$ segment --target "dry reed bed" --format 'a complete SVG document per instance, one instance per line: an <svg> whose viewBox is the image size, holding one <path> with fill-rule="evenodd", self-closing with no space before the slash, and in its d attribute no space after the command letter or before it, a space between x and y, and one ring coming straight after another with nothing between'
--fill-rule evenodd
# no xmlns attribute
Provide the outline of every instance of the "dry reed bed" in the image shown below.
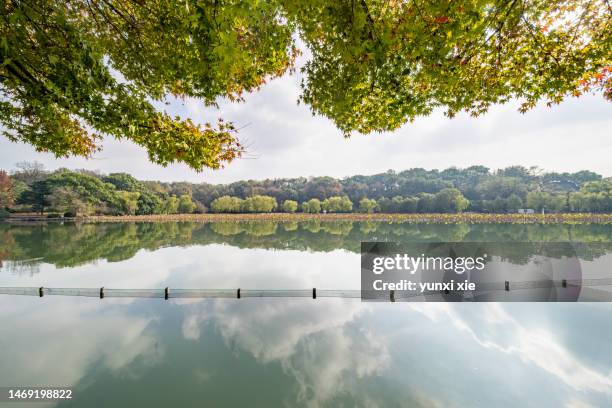
<svg viewBox="0 0 612 408"><path fill-rule="evenodd" d="M380 213L370 214L348 213L328 214L278 213L240 214L218 214L209 213L203 214L150 215L130 216L92 216L76 220L86 222L172 222L179 221L202 222L217 222L266 221L310 221L314 220L325 221L365 221L399 223L440 223L444 224L467 223L501 223L524 224L612 224L612 214L575 213L553 214L484 214L472 213L450 214L386 214Z"/></svg>

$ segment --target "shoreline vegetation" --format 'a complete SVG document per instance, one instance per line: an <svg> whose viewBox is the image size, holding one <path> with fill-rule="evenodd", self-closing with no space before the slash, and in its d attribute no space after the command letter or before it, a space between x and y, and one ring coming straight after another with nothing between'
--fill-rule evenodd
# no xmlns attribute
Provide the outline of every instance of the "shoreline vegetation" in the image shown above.
<svg viewBox="0 0 612 408"><path fill-rule="evenodd" d="M194 214L171 214L127 215L117 216L103 215L71 218L67 217L48 218L44 216L27 214L13 214L3 222L7 223L34 223L63 221L87 223L155 222L199 222L203 223L222 222L272 221L279 222L322 221L349 221L403 223L411 224L426 223L449 224L475 224L484 223L519 224L612 224L612 213L560 213L538 214L495 214L467 213L424 213L414 214L392 213L336 213L320 214L298 213L265 213L231 214L216 213Z"/></svg>
<svg viewBox="0 0 612 408"><path fill-rule="evenodd" d="M139 180L126 173L103 174L86 170L60 169L48 172L39 163L24 162L16 165L18 169L10 174L0 169L0 220L15 214L39 214L48 218L107 219L166 220L181 219L250 219L247 214L258 219L282 219L295 220L312 218L420 222L573 222L608 222L607 214L612 214L612 179L586 170L573 173L542 172L536 168L513 166L494 171L482 166L473 166L463 169L427 170L415 168L399 172L393 170L368 176L359 175L338 179L330 177L306 177L240 181L226 184L174 182L168 183ZM560 215L541 217L542 213Z"/></svg>

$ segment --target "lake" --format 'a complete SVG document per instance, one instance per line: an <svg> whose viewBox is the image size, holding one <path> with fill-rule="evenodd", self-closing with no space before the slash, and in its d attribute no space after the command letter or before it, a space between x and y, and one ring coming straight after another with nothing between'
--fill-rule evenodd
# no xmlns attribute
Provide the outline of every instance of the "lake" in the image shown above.
<svg viewBox="0 0 612 408"><path fill-rule="evenodd" d="M154 299L0 295L0 386L51 386L72 387L74 399L48 405L89 407L250 406L481 407L612 407L612 303L386 303L362 302L358 299L260 298L228 299ZM0 287L109 288L307 289L312 287L355 291L360 285L360 241L433 242L440 241L501 242L500 254L510 263L519 263L531 254L517 251L511 242L571 241L593 243L592 251L580 257L588 267L612 255L612 225L414 224L361 222L250 222L202 223L133 223L14 225L0 224Z"/></svg>

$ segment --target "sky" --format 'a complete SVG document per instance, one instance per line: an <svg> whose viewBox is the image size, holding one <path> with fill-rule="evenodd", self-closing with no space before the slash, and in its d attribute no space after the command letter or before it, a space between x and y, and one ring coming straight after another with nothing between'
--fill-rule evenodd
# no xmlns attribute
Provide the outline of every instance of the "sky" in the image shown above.
<svg viewBox="0 0 612 408"><path fill-rule="evenodd" d="M207 107L197 99L171 100L170 105L162 107L170 114L192 119L195 123L216 122L217 116L232 121L240 128L239 138L249 147L245 157L230 163L223 169L198 173L181 164L175 164L164 167L149 162L145 149L130 142L107 137L104 141L102 150L89 159L74 157L57 159L51 154L38 153L29 145L10 142L0 135L0 168L12 170L19 161L39 161L49 170L61 167L97 170L103 173L126 172L144 180L226 183L238 180L327 175L340 178L357 174L374 174L392 169L398 171L415 167L434 169L480 165L495 169L512 165L537 166L548 171L568 171L589 170L612 177L612 162L610 156L612 121L612 104L598 94L569 99L557 106L547 107L543 104L525 114L518 113L518 102L493 107L486 115L475 118L462 114L453 119L446 118L441 111L406 124L395 132L355 135L347 140L329 119L312 115L307 105L298 104L300 76L284 76L270 82L259 91L249 94L243 103L221 102L218 108Z"/></svg>

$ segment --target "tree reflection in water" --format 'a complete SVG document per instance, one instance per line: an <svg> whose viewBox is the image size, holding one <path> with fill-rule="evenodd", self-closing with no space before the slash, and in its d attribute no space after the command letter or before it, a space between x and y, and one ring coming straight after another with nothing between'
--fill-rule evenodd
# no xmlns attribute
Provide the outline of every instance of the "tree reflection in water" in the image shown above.
<svg viewBox="0 0 612 408"><path fill-rule="evenodd" d="M100 260L114 262L130 259L140 250L154 250L168 246L183 247L196 245L225 244L241 248L253 248L326 252L341 249L358 253L361 241L416 242L499 242L496 255L513 262L524 262L532 254L505 244L509 242L534 242L533 253L539 251L537 242L550 242L569 241L590 243L579 255L581 259L590 260L612 251L612 225L588 224L573 225L501 224L397 224L378 222L327 221L313 220L312 221L279 223L271 221L260 221L199 223L191 222L69 224L25 225L0 225L0 263L7 260L18 262L30 272L35 273L34 263L26 264L29 260L42 258L42 261L60 267L72 267ZM17 263L7 267L5 262L5 270L20 271Z"/></svg>

